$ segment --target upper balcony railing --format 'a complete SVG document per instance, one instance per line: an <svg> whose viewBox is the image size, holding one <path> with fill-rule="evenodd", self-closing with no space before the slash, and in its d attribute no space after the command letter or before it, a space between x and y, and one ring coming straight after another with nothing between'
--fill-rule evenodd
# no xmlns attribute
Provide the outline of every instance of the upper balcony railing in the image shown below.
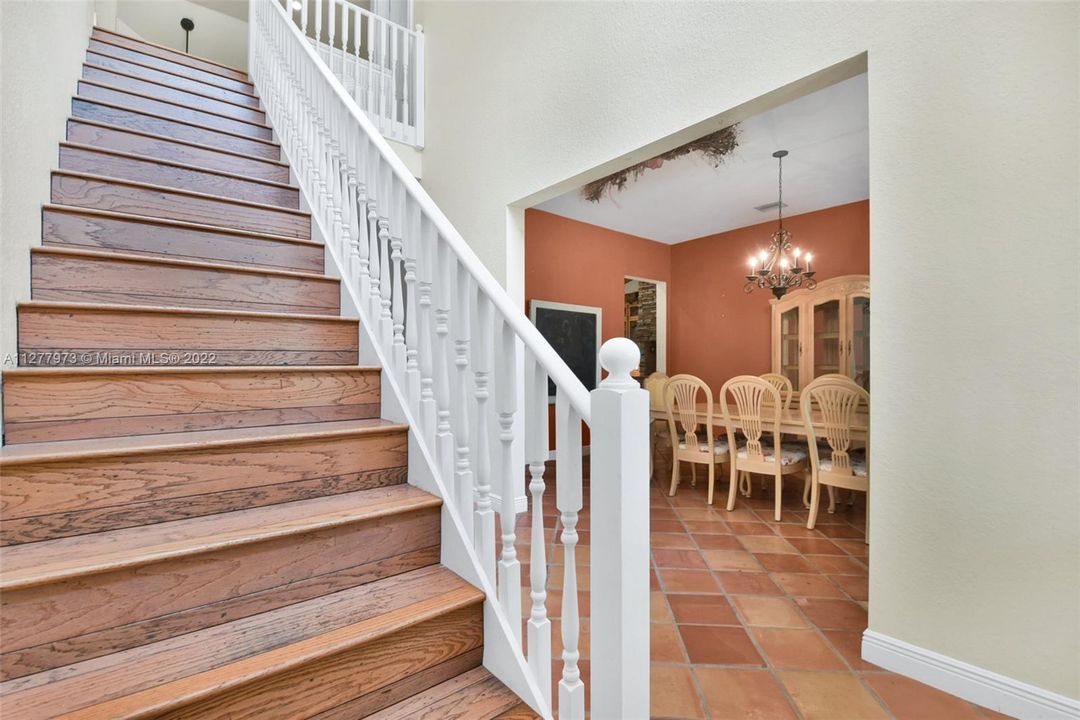
<svg viewBox="0 0 1080 720"><path fill-rule="evenodd" d="M424 36L420 29L412 30L344 0L289 0L289 13L292 20L309 39L317 53L372 122L386 138L423 148L424 123Z"/></svg>
<svg viewBox="0 0 1080 720"><path fill-rule="evenodd" d="M635 343L622 337L607 341L598 355L609 376L590 393L505 291L402 162L350 92L278 0L251 0L250 73L321 233L384 369L384 392L393 392L419 450L409 461L426 464L444 501L444 535L453 533L467 560L443 547L443 562L467 562L486 593L484 666L509 683L546 719L585 720L585 682L578 664L581 633L578 589L590 604L591 717L603 720L649 717L649 571L648 394L629 376L640 356ZM557 698L552 698L552 625L548 618L548 538L556 534L562 553L551 568L559 572L561 652ZM579 583L577 557L584 551L591 556L591 587ZM579 549L579 512L589 508L590 544ZM583 424L590 429L590 480L583 481ZM527 489L531 508L520 524L513 501ZM554 476L546 465L553 448L556 462ZM553 401L554 433L548 428Z"/></svg>

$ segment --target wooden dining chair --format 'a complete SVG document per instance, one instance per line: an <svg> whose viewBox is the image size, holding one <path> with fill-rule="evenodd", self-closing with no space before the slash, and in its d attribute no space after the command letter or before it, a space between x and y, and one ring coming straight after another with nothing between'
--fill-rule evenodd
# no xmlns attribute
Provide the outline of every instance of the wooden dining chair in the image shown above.
<svg viewBox="0 0 1080 720"><path fill-rule="evenodd" d="M713 395L708 385L698 377L682 374L670 378L666 384L664 395L672 446L672 478L669 495L675 496L679 482L680 461L691 463L692 484L696 484L696 465L703 464L708 466L708 503L713 504L716 465L730 462L728 439L716 437ZM697 405L703 401L705 405L704 423L700 422ZM680 440L679 433L681 427L683 436Z"/></svg>
<svg viewBox="0 0 1080 720"><path fill-rule="evenodd" d="M666 373L656 371L647 376L643 383L644 389L649 392L650 400L650 411L664 410L664 389L669 378ZM665 441L664 434L667 430L667 423L661 419L652 419L650 423L650 460L649 477L653 477L656 465L655 456L657 449L662 446Z"/></svg>
<svg viewBox="0 0 1080 720"><path fill-rule="evenodd" d="M808 436L811 472L811 487L810 508L807 529L815 528L823 484L830 488L830 504L828 512L834 512L835 504L832 494L832 487L867 492L866 509L866 542L869 537L869 442L862 448L856 448L850 437L860 406L864 405L868 414L870 397L866 391L848 377L834 378L821 377L812 382L801 392L800 405Z"/></svg>
<svg viewBox="0 0 1080 720"><path fill-rule="evenodd" d="M783 375L775 373L768 373L760 375L761 379L765 380L774 386L780 394L784 410L787 410L790 406L793 394L793 386L791 380L787 377Z"/></svg>
<svg viewBox="0 0 1080 720"><path fill-rule="evenodd" d="M806 466L807 452L801 445L781 443L780 421L783 405L779 391L771 383L756 376L744 375L732 378L723 385L719 398L730 446L734 448L731 464L731 476L727 509L734 510L736 490L741 477L756 473L773 476L775 480L775 521L781 520L782 476L803 472ZM737 444L734 423L728 408L729 398L735 404L744 441Z"/></svg>

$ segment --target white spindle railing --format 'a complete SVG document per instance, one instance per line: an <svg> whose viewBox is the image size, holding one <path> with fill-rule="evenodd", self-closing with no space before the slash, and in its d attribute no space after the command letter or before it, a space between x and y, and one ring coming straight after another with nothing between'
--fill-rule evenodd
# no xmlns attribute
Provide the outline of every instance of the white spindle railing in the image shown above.
<svg viewBox="0 0 1080 720"><path fill-rule="evenodd" d="M309 39L330 70L385 137L419 147L424 145L424 87L423 83L424 39L422 28L412 30L345 0L302 0L288 4L291 19Z"/></svg>
<svg viewBox="0 0 1080 720"><path fill-rule="evenodd" d="M484 656L490 670L504 679L518 672L533 695L525 698L543 716L580 720L586 715L585 682L579 667L581 640L578 569L580 513L592 513L591 715L595 718L645 718L649 710L648 451L648 394L629 377L639 358L637 347L624 337L606 342L598 359L609 374L590 394L484 266L392 150L378 129L388 120L367 115L358 100L395 102L391 86L330 70L373 52L398 68L418 60L407 45L396 44L386 27L358 21L353 7L309 18L309 0L302 0L297 19L276 0L251 0L250 70L271 121L371 341L395 392L421 451L443 495L444 504L498 621L484 626L512 648L512 668L499 652ZM561 601L562 662L556 697L552 697L551 623L547 617L549 561L543 508L552 480L563 554ZM591 481L586 499L582 477L582 423L591 430ZM518 524L514 499L527 492L532 504L529 524ZM515 466L515 446L524 440L527 468ZM555 432L549 430L549 383L554 388ZM555 476L545 474L552 439L556 455ZM522 559L528 560L527 597L522 603ZM334 52L327 54L311 41L325 36ZM366 37L363 54L356 42Z"/></svg>

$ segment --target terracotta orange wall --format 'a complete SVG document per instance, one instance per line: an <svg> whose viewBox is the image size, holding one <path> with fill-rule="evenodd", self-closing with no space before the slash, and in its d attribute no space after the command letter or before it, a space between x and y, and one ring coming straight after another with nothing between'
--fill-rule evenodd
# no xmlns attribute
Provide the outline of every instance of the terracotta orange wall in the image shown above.
<svg viewBox="0 0 1080 720"><path fill-rule="evenodd" d="M668 374L689 373L702 377L717 391L726 379L738 374L760 374L770 371L770 292L758 290L748 295L742 289L748 256L766 247L776 225L775 220L670 246L531 209L525 212L525 301L536 299L602 307L602 335L605 340L622 334L624 277L636 276L669 281L667 358ZM818 281L839 275L869 273L869 201L862 201L784 219L798 246L813 253Z"/></svg>
<svg viewBox="0 0 1080 720"><path fill-rule="evenodd" d="M725 380L739 374L759 374L771 371L771 292L760 290L747 294L742 289L749 256L767 247L770 236L777 226L775 220L681 243L671 246L671 283L669 287L668 354L669 373L689 373L701 377L717 392ZM792 233L795 246L813 253L813 267L818 281L840 275L869 273L869 200L785 218L785 227Z"/></svg>

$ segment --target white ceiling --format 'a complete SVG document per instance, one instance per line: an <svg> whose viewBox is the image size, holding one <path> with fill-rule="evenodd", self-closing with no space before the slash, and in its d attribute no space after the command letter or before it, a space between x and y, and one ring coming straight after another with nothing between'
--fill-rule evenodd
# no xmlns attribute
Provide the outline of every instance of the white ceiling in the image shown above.
<svg viewBox="0 0 1080 720"><path fill-rule="evenodd" d="M622 191L614 191L597 203L584 200L577 189L535 206L554 214L665 243L676 243L766 221L776 217L776 209L761 213L754 208L777 200L777 162L771 153L781 148L791 152L784 160L784 215L795 215L868 198L868 114L867 77L864 73L741 122L738 148L716 169L697 152L666 163L658 170L647 170L636 180L631 180Z"/></svg>

